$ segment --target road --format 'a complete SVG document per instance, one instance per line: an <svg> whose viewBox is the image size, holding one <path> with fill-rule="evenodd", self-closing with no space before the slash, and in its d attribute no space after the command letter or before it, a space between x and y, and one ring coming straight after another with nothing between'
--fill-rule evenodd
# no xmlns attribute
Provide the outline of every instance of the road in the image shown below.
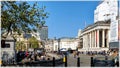
<svg viewBox="0 0 120 68"><path fill-rule="evenodd" d="M91 58L92 56L81 54L79 55L80 59L80 67L91 67ZM77 56L76 58L72 55L74 54L70 54L67 58L68 63L67 61L68 68L69 67L77 67ZM100 60L105 60L105 56L101 55L96 55L92 57L96 58L95 57ZM109 56L108 60L112 60L112 58L113 57ZM109 63L108 65L110 65Z"/></svg>
<svg viewBox="0 0 120 68"><path fill-rule="evenodd" d="M90 56L84 55L79 55L80 59L80 67L90 67ZM72 55L74 54L70 54L67 59L68 63L67 62L68 66L69 67L77 67L77 56L76 58Z"/></svg>

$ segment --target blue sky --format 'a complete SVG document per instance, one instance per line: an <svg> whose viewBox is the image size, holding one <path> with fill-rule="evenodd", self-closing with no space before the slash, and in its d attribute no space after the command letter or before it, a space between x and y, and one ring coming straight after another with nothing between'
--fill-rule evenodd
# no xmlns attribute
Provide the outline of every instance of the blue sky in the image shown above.
<svg viewBox="0 0 120 68"><path fill-rule="evenodd" d="M79 28L80 29L84 29L85 27L85 21L87 26L88 25L94 23L94 11L96 8L96 7L99 3L99 1L44 1L40 2L42 1L37 1L39 6L44 6L42 5L46 6L46 11L50 13L49 17L46 21L46 25L48 26L48 37L50 38L54 38L54 37L58 38L63 37L76 37L78 33ZM28 2L31 3L33 2Z"/></svg>
<svg viewBox="0 0 120 68"><path fill-rule="evenodd" d="M60 1L61 2L56 1L58 2L39 2L39 5L45 5L46 7L46 11L50 13L49 17L46 21L46 25L47 25L49 29L48 30L48 37L50 38L54 38L54 37L58 38L63 37L76 37L79 29L83 29L85 27L85 23L86 21L86 25L92 24L94 21L94 11L96 7L99 3L100 2L92 1L77 1L79 2L75 1L76 2L66 1L67 2L63 1L64 2Z"/></svg>

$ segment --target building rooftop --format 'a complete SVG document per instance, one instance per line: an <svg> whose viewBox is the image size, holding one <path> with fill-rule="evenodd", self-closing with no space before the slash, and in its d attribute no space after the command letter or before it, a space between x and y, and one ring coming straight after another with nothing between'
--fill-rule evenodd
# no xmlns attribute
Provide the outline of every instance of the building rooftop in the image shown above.
<svg viewBox="0 0 120 68"><path fill-rule="evenodd" d="M86 28L81 31L84 32L89 29L91 29L97 26L108 26L106 25L110 26L110 20L106 20L108 21L97 21L97 22L87 26Z"/></svg>

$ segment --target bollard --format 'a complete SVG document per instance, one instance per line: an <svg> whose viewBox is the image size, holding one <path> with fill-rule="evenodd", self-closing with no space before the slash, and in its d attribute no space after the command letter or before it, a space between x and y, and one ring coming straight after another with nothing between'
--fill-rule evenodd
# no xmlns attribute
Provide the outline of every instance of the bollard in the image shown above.
<svg viewBox="0 0 120 68"><path fill-rule="evenodd" d="M55 67L55 57L53 57L53 67Z"/></svg>
<svg viewBox="0 0 120 68"><path fill-rule="evenodd" d="M91 67L93 67L94 66L93 57L91 57Z"/></svg>
<svg viewBox="0 0 120 68"><path fill-rule="evenodd" d="M117 61L116 64L117 67L119 67L119 61Z"/></svg>
<svg viewBox="0 0 120 68"><path fill-rule="evenodd" d="M78 57L77 60L77 67L80 67L80 57Z"/></svg>
<svg viewBox="0 0 120 68"><path fill-rule="evenodd" d="M65 56L63 59L64 64L66 61Z"/></svg>
<svg viewBox="0 0 120 68"><path fill-rule="evenodd" d="M67 67L67 56L65 54L65 67Z"/></svg>

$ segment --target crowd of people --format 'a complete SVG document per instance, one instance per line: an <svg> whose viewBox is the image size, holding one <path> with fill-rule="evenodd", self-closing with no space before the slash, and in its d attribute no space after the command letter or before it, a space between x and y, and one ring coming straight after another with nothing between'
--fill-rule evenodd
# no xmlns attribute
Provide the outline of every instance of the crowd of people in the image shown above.
<svg viewBox="0 0 120 68"><path fill-rule="evenodd" d="M18 61L16 62L23 62L36 61L47 60L51 60L51 57L49 56L44 52L40 53L34 52L27 52L27 51L23 53L21 52L20 54L18 51L17 55L17 59Z"/></svg>

